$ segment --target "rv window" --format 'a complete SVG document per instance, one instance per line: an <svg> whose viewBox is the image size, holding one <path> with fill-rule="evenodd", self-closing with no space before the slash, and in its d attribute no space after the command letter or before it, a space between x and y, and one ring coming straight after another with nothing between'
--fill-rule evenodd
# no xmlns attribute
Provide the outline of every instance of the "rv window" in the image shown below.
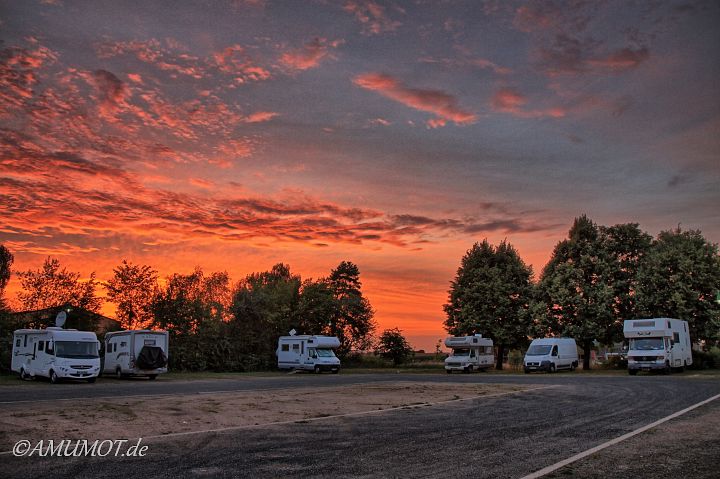
<svg viewBox="0 0 720 479"><path fill-rule="evenodd" d="M293 352L294 350L295 352L299 351L299 344L296 343L292 345Z"/></svg>
<svg viewBox="0 0 720 479"><path fill-rule="evenodd" d="M281 351L286 352L290 351L289 350L289 345L287 344L282 344L281 349Z"/></svg>
<svg viewBox="0 0 720 479"><path fill-rule="evenodd" d="M679 333L675 332L673 334L673 341L674 343L678 343L680 342Z"/></svg>
<svg viewBox="0 0 720 479"><path fill-rule="evenodd" d="M476 356L476 352L475 349L472 349L470 353L470 357L473 358L477 357Z"/></svg>
<svg viewBox="0 0 720 479"><path fill-rule="evenodd" d="M557 346L553 346L552 352L552 356L558 356L558 348Z"/></svg>
<svg viewBox="0 0 720 479"><path fill-rule="evenodd" d="M121 342L120 345L121 348L125 348L127 346L127 342Z"/></svg>
<svg viewBox="0 0 720 479"><path fill-rule="evenodd" d="M16 343L16 347L20 347L21 343L21 339L19 338L17 338Z"/></svg>
<svg viewBox="0 0 720 479"><path fill-rule="evenodd" d="M28 337L26 334L24 337L24 342L23 347L27 347L27 341Z"/></svg>
<svg viewBox="0 0 720 479"><path fill-rule="evenodd" d="M46 353L52 355L54 354L53 345L53 343L49 341L46 344Z"/></svg>
<svg viewBox="0 0 720 479"><path fill-rule="evenodd" d="M318 357L335 357L335 355L332 349L317 349L316 352Z"/></svg>
<svg viewBox="0 0 720 479"><path fill-rule="evenodd" d="M315 349L311 348L309 348L308 353L309 357L313 358L317 358L317 353L316 355Z"/></svg>

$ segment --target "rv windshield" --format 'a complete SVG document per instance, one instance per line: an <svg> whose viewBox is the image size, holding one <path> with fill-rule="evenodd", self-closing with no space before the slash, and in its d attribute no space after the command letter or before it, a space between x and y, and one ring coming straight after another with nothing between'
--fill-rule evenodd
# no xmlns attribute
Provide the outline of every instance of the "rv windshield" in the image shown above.
<svg viewBox="0 0 720 479"><path fill-rule="evenodd" d="M465 356L469 356L470 352L470 348L460 348L458 349L453 349L452 354L452 356L460 357Z"/></svg>
<svg viewBox="0 0 720 479"><path fill-rule="evenodd" d="M664 350L664 343L663 338L631 338L629 344L629 350Z"/></svg>
<svg viewBox="0 0 720 479"><path fill-rule="evenodd" d="M93 341L55 341L55 351L56 357L79 359L89 359L98 358L98 352L97 343Z"/></svg>
<svg viewBox="0 0 720 479"><path fill-rule="evenodd" d="M531 356L544 356L549 354L551 350L552 346L550 345L533 345L527 351L526 355Z"/></svg>
<svg viewBox="0 0 720 479"><path fill-rule="evenodd" d="M318 358L319 357L335 357L335 355L332 349L318 349L316 350Z"/></svg>

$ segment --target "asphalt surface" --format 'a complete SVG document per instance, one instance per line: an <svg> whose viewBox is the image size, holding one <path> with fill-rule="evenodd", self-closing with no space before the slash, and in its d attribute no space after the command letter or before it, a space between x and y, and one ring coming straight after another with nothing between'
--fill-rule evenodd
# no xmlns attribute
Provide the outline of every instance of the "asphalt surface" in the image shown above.
<svg viewBox="0 0 720 479"><path fill-rule="evenodd" d="M197 394L200 402L203 392L263 390L271 402L273 389L315 385L320 395L323 386L374 383L381 381L413 381L529 384L548 387L502 396L390 411L364 416L352 416L220 432L151 439L142 444L149 445L146 457L31 458L0 455L2 477L174 477L471 477L514 478L523 476L643 426L720 393L720 381L713 377L665 376L603 376L564 373L552 375L443 375L438 374L328 375L303 375L200 381L104 381L91 385L77 384L53 385L38 383L1 386L0 412L7 402L45 400L56 401L63 408L75 398L135 396L157 394Z"/></svg>

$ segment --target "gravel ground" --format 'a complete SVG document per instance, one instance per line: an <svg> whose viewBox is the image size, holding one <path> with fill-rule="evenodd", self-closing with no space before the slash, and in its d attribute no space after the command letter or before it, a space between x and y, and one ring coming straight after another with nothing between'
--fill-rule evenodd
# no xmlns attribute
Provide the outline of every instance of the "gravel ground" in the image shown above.
<svg viewBox="0 0 720 479"><path fill-rule="evenodd" d="M720 477L720 400L716 400L686 414L601 451L589 457L569 465L544 477L551 479L556 479L569 477L600 478L616 477L666 479L690 478L697 479L715 479Z"/></svg>

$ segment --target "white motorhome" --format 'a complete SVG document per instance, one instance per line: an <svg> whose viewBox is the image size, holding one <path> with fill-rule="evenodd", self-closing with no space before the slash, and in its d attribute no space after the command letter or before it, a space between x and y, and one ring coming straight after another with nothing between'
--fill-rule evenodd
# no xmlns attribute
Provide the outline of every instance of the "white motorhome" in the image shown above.
<svg viewBox="0 0 720 479"><path fill-rule="evenodd" d="M550 373L563 369L574 370L579 364L579 359L575 340L571 338L539 338L532 341L528 349L524 358L524 372L529 373L532 371L546 371Z"/></svg>
<svg viewBox="0 0 720 479"><path fill-rule="evenodd" d="M682 320L667 318L653 318L649 319L636 319L624 321L624 335L629 344L627 355L628 361L628 371L630 375L635 375L639 371L660 370L668 374L672 368L680 370L692 364L691 342L687 322Z"/></svg>
<svg viewBox="0 0 720 479"><path fill-rule="evenodd" d="M23 379L46 377L53 383L57 383L62 379L84 379L91 383L95 381L100 372L99 342L94 332L80 331L73 329L63 329L59 327L49 327L41 330L27 329L21 329L14 331L11 369Z"/></svg>
<svg viewBox="0 0 720 479"><path fill-rule="evenodd" d="M167 373L168 358L169 336L167 331L139 330L124 331L110 332L105 335L105 345L103 374L113 374L120 378L126 376L146 376L153 381L160 374Z"/></svg>
<svg viewBox="0 0 720 479"><path fill-rule="evenodd" d="M479 334L471 336L447 337L444 344L452 350L450 355L445 360L445 370L449 374L455 371L461 371L467 373L477 370L483 370L492 367L495 359L492 339L484 338Z"/></svg>
<svg viewBox="0 0 720 479"><path fill-rule="evenodd" d="M334 350L340 346L340 340L336 337L313 335L292 335L279 337L276 354L278 358L278 369L306 370L316 372L329 371L333 373L338 373L340 369L340 360L334 355Z"/></svg>

